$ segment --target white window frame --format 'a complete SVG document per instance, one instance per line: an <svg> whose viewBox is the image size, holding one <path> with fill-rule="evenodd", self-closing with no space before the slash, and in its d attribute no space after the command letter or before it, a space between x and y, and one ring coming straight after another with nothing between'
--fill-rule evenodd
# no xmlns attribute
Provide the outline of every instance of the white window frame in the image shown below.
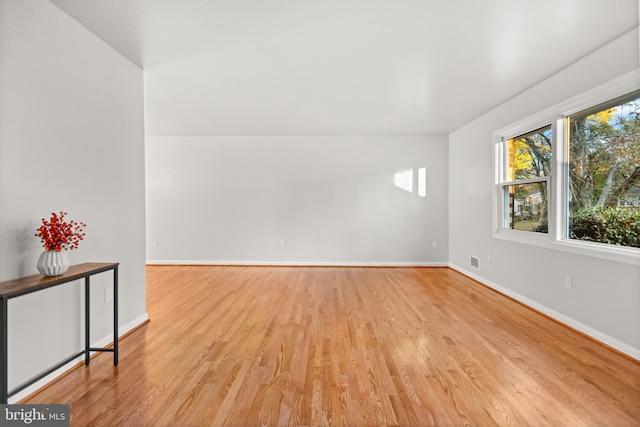
<svg viewBox="0 0 640 427"><path fill-rule="evenodd" d="M506 227L508 220L506 210L505 187L513 185L517 185L533 183L545 182L547 186L548 215L550 215L553 208L554 200L554 190L552 184L552 179L555 167L552 165L552 172L551 176L546 176L520 180L513 180L507 181L505 178L507 172L506 163L508 149L507 145L509 140L536 130L542 128L551 127L552 135L554 135L556 130L552 122L545 122L543 119L541 125L533 128L528 128L533 122L528 122L510 129L496 142L496 162L495 166L496 172L497 198L500 211L497 216L498 221L494 226L494 232L504 233L516 240L519 240L517 236L523 235L537 235L543 237L532 237L533 239L542 240L548 240L548 235L552 232L544 233L512 229ZM552 144L552 160L555 159L555 144ZM549 224L551 224L550 217Z"/></svg>
<svg viewBox="0 0 640 427"><path fill-rule="evenodd" d="M614 80L537 113L511 125L495 131L493 135L494 149L493 210L493 238L532 245L631 264L640 265L640 249L578 240L568 238L568 182L569 178L568 167L568 145L565 122L569 116L640 89L640 70L635 70ZM511 182L504 181L505 153L506 140L548 126L552 126L552 171L550 177L546 177L548 185L548 233L542 233L505 228L504 195L503 187ZM511 183L524 183L524 180Z"/></svg>

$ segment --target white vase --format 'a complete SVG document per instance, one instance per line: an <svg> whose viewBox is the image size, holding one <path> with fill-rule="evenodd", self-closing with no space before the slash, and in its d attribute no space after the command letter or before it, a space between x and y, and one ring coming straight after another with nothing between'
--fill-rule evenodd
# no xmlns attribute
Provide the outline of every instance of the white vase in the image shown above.
<svg viewBox="0 0 640 427"><path fill-rule="evenodd" d="M37 268L40 273L45 276L57 276L62 274L70 267L70 261L66 251L44 251L40 256L37 264Z"/></svg>

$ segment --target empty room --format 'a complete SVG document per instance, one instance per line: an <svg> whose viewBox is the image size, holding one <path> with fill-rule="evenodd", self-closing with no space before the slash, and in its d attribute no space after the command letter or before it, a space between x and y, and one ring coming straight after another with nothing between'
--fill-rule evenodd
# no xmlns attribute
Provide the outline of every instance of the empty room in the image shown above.
<svg viewBox="0 0 640 427"><path fill-rule="evenodd" d="M0 425L143 426L462 426L637 426L640 419L640 16L638 0L372 0L336 1L248 0L0 0L0 312L2 339Z"/></svg>

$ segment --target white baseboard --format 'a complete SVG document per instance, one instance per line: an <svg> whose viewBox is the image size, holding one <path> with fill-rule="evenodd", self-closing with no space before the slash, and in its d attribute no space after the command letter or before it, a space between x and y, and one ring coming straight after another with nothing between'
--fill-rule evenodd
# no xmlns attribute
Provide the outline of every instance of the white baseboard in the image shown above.
<svg viewBox="0 0 640 427"><path fill-rule="evenodd" d="M389 262L385 261L351 261L347 262L343 261L266 261L262 260L258 261L245 260L239 261L235 260L231 261L227 260L223 261L207 260L147 260L146 265L205 265L260 266L314 266L337 267L448 267L448 262L399 262L393 261Z"/></svg>
<svg viewBox="0 0 640 427"><path fill-rule="evenodd" d="M640 361L640 349L635 348L585 324L536 302L513 291L496 284L465 269L450 262L449 267L489 287L542 313L567 326L587 335L596 340L629 356Z"/></svg>
<svg viewBox="0 0 640 427"><path fill-rule="evenodd" d="M84 361L84 355L82 355L77 358L67 363L67 364L28 387L12 396L7 401L11 404L16 403L35 392L39 389L62 375L66 372L74 368L79 362ZM142 324L148 320L148 314L145 313L127 324L118 328L118 337L122 336ZM95 342L91 343L91 347L103 347L113 342L113 335L108 335Z"/></svg>

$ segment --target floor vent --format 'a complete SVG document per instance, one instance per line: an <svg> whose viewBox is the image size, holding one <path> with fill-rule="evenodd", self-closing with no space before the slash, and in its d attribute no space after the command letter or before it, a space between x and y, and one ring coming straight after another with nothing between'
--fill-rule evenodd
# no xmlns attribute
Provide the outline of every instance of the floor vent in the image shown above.
<svg viewBox="0 0 640 427"><path fill-rule="evenodd" d="M479 259L476 257L472 257L474 256L470 257L470 265L475 268L479 268Z"/></svg>

